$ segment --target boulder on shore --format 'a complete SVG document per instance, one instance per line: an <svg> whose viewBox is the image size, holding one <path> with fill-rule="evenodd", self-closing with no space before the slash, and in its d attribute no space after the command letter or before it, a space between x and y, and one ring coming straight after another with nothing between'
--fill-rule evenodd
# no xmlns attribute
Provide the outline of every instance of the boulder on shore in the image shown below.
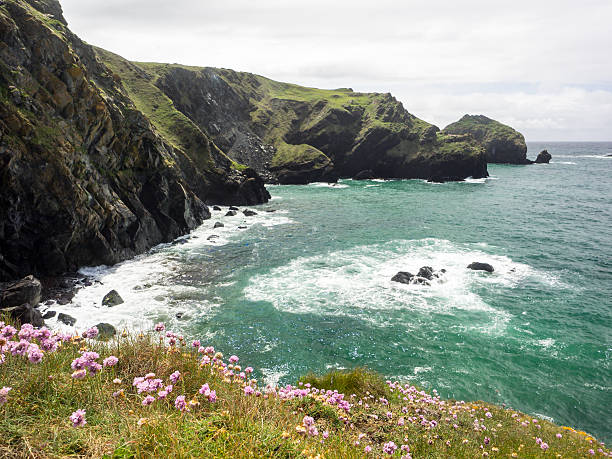
<svg viewBox="0 0 612 459"><path fill-rule="evenodd" d="M97 327L99 333L98 335L98 339L105 340L111 339L112 337L116 335L116 330L114 326L108 323L99 323L96 325L96 329Z"/></svg>
<svg viewBox="0 0 612 459"><path fill-rule="evenodd" d="M216 222L213 227L213 229L219 228L220 227L224 227L224 224L220 222Z"/></svg>
<svg viewBox="0 0 612 459"><path fill-rule="evenodd" d="M368 180L376 178L376 177L373 171L368 169L369 170L363 170L357 173L353 178L353 180Z"/></svg>
<svg viewBox="0 0 612 459"><path fill-rule="evenodd" d="M237 211L233 210L229 210L225 215L226 216L233 216L237 215Z"/></svg>
<svg viewBox="0 0 612 459"><path fill-rule="evenodd" d="M102 305L104 306L111 307L124 303L124 301L116 290L111 290L111 291L107 293L104 297L102 301Z"/></svg>
<svg viewBox="0 0 612 459"><path fill-rule="evenodd" d="M478 262L474 262L467 266L468 269L484 271L491 273L495 272L493 266L487 263Z"/></svg>
<svg viewBox="0 0 612 459"><path fill-rule="evenodd" d="M538 155L535 161L535 163L542 164L548 164L553 156L546 150L542 150Z"/></svg>
<svg viewBox="0 0 612 459"><path fill-rule="evenodd" d="M65 325L72 326L76 323L76 318L64 313L59 313L57 317L57 321L64 323Z"/></svg>
<svg viewBox="0 0 612 459"><path fill-rule="evenodd" d="M55 317L57 313L57 312L53 310L49 310L42 316L43 320L49 319Z"/></svg>
<svg viewBox="0 0 612 459"><path fill-rule="evenodd" d="M257 215L257 212L247 209L243 211L243 214L248 217Z"/></svg>
<svg viewBox="0 0 612 459"><path fill-rule="evenodd" d="M22 279L9 285L0 295L0 308L6 308L15 306L19 306L25 303L36 306L41 300L41 282L33 276L30 275Z"/></svg>
<svg viewBox="0 0 612 459"><path fill-rule="evenodd" d="M17 321L22 324L26 324L27 323L32 325L35 327L40 327L44 326L44 322L41 314L39 310L33 307L29 303L25 303L18 306L14 306L4 309L3 312L7 313L11 318Z"/></svg>

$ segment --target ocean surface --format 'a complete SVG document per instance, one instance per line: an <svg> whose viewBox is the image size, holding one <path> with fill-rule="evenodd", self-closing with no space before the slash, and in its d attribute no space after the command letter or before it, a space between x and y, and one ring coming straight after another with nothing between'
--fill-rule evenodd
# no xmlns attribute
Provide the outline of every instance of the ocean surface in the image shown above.
<svg viewBox="0 0 612 459"><path fill-rule="evenodd" d="M290 384L306 372L365 365L386 375L437 390L443 397L504 403L516 409L585 430L602 440L612 441L612 157L612 143L529 143L530 159L545 147L554 156L550 165L488 165L491 178L433 185L420 180L390 181L341 181L338 185L270 186L271 202L254 208L256 217L224 217L226 210L213 212L213 218L187 237L117 266L83 269L101 282L80 290L70 305L54 308L75 316L80 329L105 321L120 328L147 328L161 320L190 339L198 338L224 352L240 355L242 364L256 367L260 381ZM447 270L444 280L429 286L405 285L389 281L398 270L415 273L424 265ZM101 299L111 289L117 289L126 303L112 308L100 307ZM491 262L496 272L489 274L465 269L473 261ZM212 230L215 221L222 221L226 227Z"/></svg>

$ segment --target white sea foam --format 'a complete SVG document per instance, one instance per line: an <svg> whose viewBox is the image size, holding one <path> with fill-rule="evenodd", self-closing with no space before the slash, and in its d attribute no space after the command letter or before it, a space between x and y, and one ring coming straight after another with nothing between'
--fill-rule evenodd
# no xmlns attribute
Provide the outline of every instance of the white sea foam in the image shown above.
<svg viewBox="0 0 612 459"><path fill-rule="evenodd" d="M577 163L569 161L558 161L560 162L555 161L551 161L551 164L555 164L572 165L576 165Z"/></svg>
<svg viewBox="0 0 612 459"><path fill-rule="evenodd" d="M470 322L465 324L465 329L491 334L502 331L511 317L507 312L498 310L486 303L477 293L479 287L486 286L514 287L529 277L545 283L550 283L549 277L536 271L527 265L515 262L506 256L487 253L479 245L458 245L445 240L425 239L409 241L394 241L389 243L356 247L327 254L298 258L265 274L256 276L251 279L244 292L247 298L254 301L270 301L276 309L294 313L344 315L370 321L375 325L386 325L381 321L384 311L414 311L427 314L447 314L457 310L470 312ZM431 266L437 269L445 268L447 272L443 281L434 281L431 286L407 285L390 281L391 277L399 271L408 271L416 273L421 266ZM475 260L490 262L495 266L495 272L491 274L468 270L466 266ZM406 327L415 327L406 314ZM474 314L481 319L475 322Z"/></svg>
<svg viewBox="0 0 612 459"><path fill-rule="evenodd" d="M312 187L325 188L340 189L347 188L350 186L345 184L339 183L318 182L313 182L308 185Z"/></svg>
<svg viewBox="0 0 612 459"><path fill-rule="evenodd" d="M240 212L235 216L224 216L229 208L223 206L220 211L212 211L211 219L207 220L190 234L177 239L174 243L161 244L148 253L111 267L103 266L82 268L80 272L94 279L93 285L78 290L71 303L63 306L53 305L52 309L72 316L77 319L75 327L80 330L100 322L107 322L119 328L142 329L149 328L156 320L163 320L172 325L176 320L176 313L182 313L185 319L194 319L207 316L221 303L221 299L206 297L205 288L188 286L172 280L180 271L182 263L194 257L207 256L211 248L225 245L257 226L267 227L294 223L282 210L270 213L258 208L256 216L246 217ZM114 289L122 296L124 303L114 307L103 307L101 303L104 295ZM50 319L49 324L58 328L70 328ZM215 222L222 222L224 227L213 229Z"/></svg>

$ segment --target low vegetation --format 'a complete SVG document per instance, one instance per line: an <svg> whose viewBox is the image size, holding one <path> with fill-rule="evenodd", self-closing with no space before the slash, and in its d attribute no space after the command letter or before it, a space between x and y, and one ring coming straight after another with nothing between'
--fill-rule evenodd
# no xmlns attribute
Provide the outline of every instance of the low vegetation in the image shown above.
<svg viewBox="0 0 612 459"><path fill-rule="evenodd" d="M295 386L264 386L253 377L255 371L241 362L237 356L227 357L198 341L188 342L159 323L150 334L124 334L106 342L98 339L95 327L77 336L24 326L19 329L0 321L0 457L288 457L320 458L395 457L612 457L612 453L587 434L488 403L446 400L407 384L383 380L380 376L365 369L306 376Z"/></svg>

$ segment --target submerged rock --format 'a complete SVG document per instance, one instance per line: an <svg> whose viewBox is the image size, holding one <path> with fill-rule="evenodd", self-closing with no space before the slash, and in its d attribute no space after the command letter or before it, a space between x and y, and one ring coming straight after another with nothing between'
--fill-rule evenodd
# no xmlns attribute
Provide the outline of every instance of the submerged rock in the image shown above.
<svg viewBox="0 0 612 459"><path fill-rule="evenodd" d="M222 209L218 206L216 205L211 208L216 211L221 211Z"/></svg>
<svg viewBox="0 0 612 459"><path fill-rule="evenodd" d="M220 222L216 222L213 227L213 229L220 228L220 227L224 227L224 224Z"/></svg>
<svg viewBox="0 0 612 459"><path fill-rule="evenodd" d="M217 235L211 235L207 237L207 241L208 239L209 241L220 237Z"/></svg>
<svg viewBox="0 0 612 459"><path fill-rule="evenodd" d="M399 272L390 280L397 282L409 284L431 285L431 281L435 279L439 279L443 277L442 274L446 272L446 270L442 269L438 271L434 270L433 268L428 266L424 266L419 269L417 275L414 275L409 272Z"/></svg>
<svg viewBox="0 0 612 459"><path fill-rule="evenodd" d="M243 214L248 217L257 215L257 212L247 209L243 211Z"/></svg>
<svg viewBox="0 0 612 459"><path fill-rule="evenodd" d="M14 306L18 306L26 303L32 305L37 305L41 299L41 282L33 276L30 275L22 279L9 285L0 295L0 308L6 308Z"/></svg>
<svg viewBox="0 0 612 459"><path fill-rule="evenodd" d="M233 216L237 215L237 212L234 210L230 210L224 215L227 216Z"/></svg>
<svg viewBox="0 0 612 459"><path fill-rule="evenodd" d="M64 313L59 313L57 317L57 321L64 323L65 325L72 326L77 322L76 318Z"/></svg>
<svg viewBox="0 0 612 459"><path fill-rule="evenodd" d="M99 330L98 339L105 340L107 340L111 338L116 335L116 328L112 325L108 323L99 323L95 326Z"/></svg>
<svg viewBox="0 0 612 459"><path fill-rule="evenodd" d="M491 273L493 273L494 269L492 265L487 263L477 262L473 262L467 266L468 269L484 271Z"/></svg>
<svg viewBox="0 0 612 459"><path fill-rule="evenodd" d="M111 290L111 291L107 293L104 297L102 301L102 305L104 306L111 307L124 303L124 301L116 290Z"/></svg>
<svg viewBox="0 0 612 459"><path fill-rule="evenodd" d="M542 164L548 164L553 156L546 150L542 150L538 155L535 161L535 163Z"/></svg>
<svg viewBox="0 0 612 459"><path fill-rule="evenodd" d="M239 208L235 206L230 206L229 209L231 211L239 211Z"/></svg>

